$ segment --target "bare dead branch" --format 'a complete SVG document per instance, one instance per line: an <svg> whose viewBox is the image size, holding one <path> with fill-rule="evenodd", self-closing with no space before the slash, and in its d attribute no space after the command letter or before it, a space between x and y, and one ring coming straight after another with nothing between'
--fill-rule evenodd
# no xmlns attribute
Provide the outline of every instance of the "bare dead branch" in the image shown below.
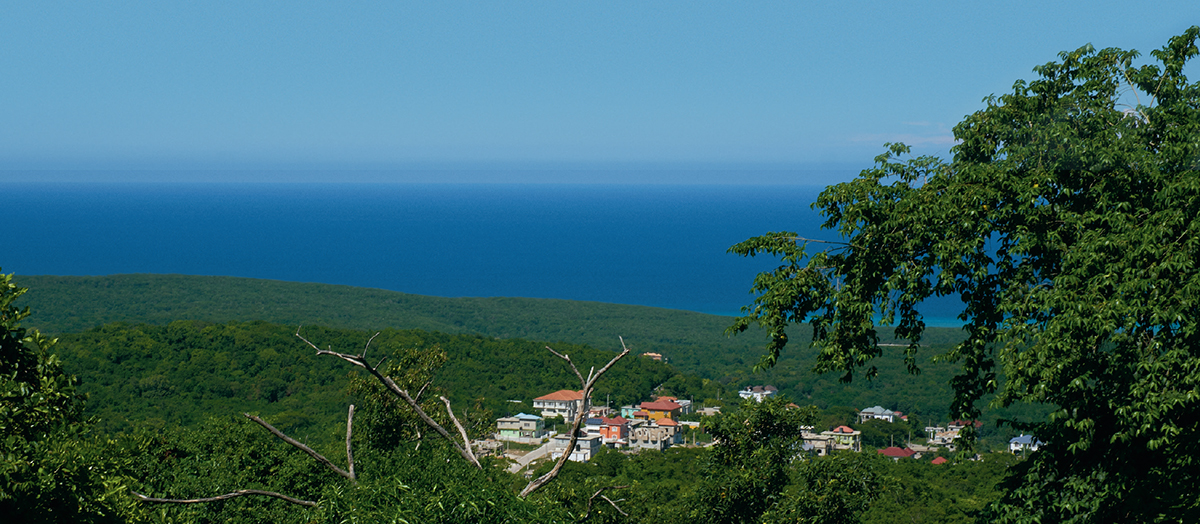
<svg viewBox="0 0 1200 524"><path fill-rule="evenodd" d="M585 379L578 370L568 355L564 355L559 353L548 346L546 346L546 349L556 356L566 361L567 362L582 384L586 383Z"/></svg>
<svg viewBox="0 0 1200 524"><path fill-rule="evenodd" d="M250 419L266 429L282 440L308 454L340 475L351 480L355 480L354 474L344 470L334 464L326 458L304 444L289 437L278 430L260 418L245 412L244 416Z"/></svg>
<svg viewBox="0 0 1200 524"><path fill-rule="evenodd" d="M395 395L400 398L411 407L425 424L433 429L449 442L466 459L477 468L483 468L470 450L469 440L465 440L461 445L451 436L449 432L429 416L420 406L407 391L401 388L389 377L385 376L378 371L378 366L371 367L363 355L353 355L341 353L330 350L323 350L302 336L299 327L295 335L316 350L318 355L333 355L352 364L363 368ZM365 355L366 347L363 352Z"/></svg>
<svg viewBox="0 0 1200 524"><path fill-rule="evenodd" d="M595 382L617 362L628 354L630 350L624 343L623 338L619 337L623 351L614 357L603 367L597 372L592 368L587 379L585 380L569 357L559 353L547 346L550 351L567 362L580 380L583 387L581 391L582 396L579 407L570 431L570 440L566 449L553 468L546 474L530 482L521 492L519 496L524 498L557 477L557 476L577 444L579 433L579 429L587 413L590 409L590 395Z"/></svg>
<svg viewBox="0 0 1200 524"><path fill-rule="evenodd" d="M241 496L250 495L257 495L273 497L283 500L290 503L311 507L317 507L317 503L312 501L302 500L275 492L259 490L238 490L233 492L213 497L194 499L169 499L148 497L133 490L132 494L142 502L151 503L166 503L183 504L204 503L230 499Z"/></svg>
<svg viewBox="0 0 1200 524"><path fill-rule="evenodd" d="M416 395L414 395L414 399L419 401L421 397L429 385L431 385L433 379L431 378L426 381L418 391Z"/></svg>
<svg viewBox="0 0 1200 524"><path fill-rule="evenodd" d="M439 399L445 404L448 415L456 427L459 431L465 445L465 449L470 456L472 461L476 463L477 462L470 444L470 440L467 432L455 415L451 407L450 401L445 396L439 396Z"/></svg>
<svg viewBox="0 0 1200 524"><path fill-rule="evenodd" d="M380 332L377 332L369 338L364 347L362 352L360 356L365 360L366 356L366 352L370 345L377 336L379 336Z"/></svg>
<svg viewBox="0 0 1200 524"><path fill-rule="evenodd" d="M602 495L603 492L609 490L625 489L629 487L628 485L623 485L621 486L612 486L604 487L597 491L588 499L586 512L580 517L580 521L586 519L590 514L594 500L598 497L607 502L623 516L629 516L615 502L625 501L622 498L617 501L613 501L606 496Z"/></svg>
<svg viewBox="0 0 1200 524"><path fill-rule="evenodd" d="M351 478L355 478L355 472L351 442L352 434L352 429L355 406L352 403L349 407L347 419L346 442L346 448L347 468Z"/></svg>

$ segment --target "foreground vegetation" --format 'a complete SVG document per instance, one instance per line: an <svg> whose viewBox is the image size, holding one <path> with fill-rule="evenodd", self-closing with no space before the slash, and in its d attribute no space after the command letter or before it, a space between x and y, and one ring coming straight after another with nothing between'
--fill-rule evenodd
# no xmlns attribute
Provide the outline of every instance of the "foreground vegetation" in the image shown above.
<svg viewBox="0 0 1200 524"><path fill-rule="evenodd" d="M4 455L0 465L0 511L24 522L508 522L633 521L696 522L784 521L813 510L836 520L871 517L872 502L918 505L939 521L972 515L1001 494L996 489L1005 461L933 466L927 460L901 465L868 453L796 460L801 426L816 423L820 410L792 408L785 398L745 403L706 423L706 430L721 442L712 448L682 448L629 455L609 450L586 464L570 463L556 481L530 498L516 495L525 478L506 472L504 459L483 458L481 470L470 466L445 441L422 430L411 411L400 411L363 378L349 377L338 361L297 357L291 328L262 322L214 324L187 320L162 326L115 324L64 337L57 343L19 325L26 314L11 305L22 290L4 276L3 331L5 372ZM478 364L517 357L507 364L519 378L511 387L561 387L563 379L531 371L549 367L526 342L389 330L376 338L375 350L403 364L388 370L402 383L419 384L441 375L434 392L477 391ZM360 406L354 433L355 481L341 477L234 412L258 407L270 422L301 435L326 457L344 457L345 422L337 420L349 398ZM310 508L264 497L239 497L202 504L156 505L137 499L211 496L241 489L266 490L320 503ZM633 359L604 378L645 388L671 374L668 366L649 359ZM364 332L313 327L305 335L332 345L361 346ZM490 429L491 417L477 405L458 414L476 434ZM79 380L63 370L59 352L94 385L92 399L85 403ZM583 347L559 347L583 364L612 354ZM594 493L611 487L616 505L599 502ZM611 395L645 395L648 391L613 388ZM461 362L455 364L439 346L455 349ZM919 490L909 491L907 479L923 482ZM927 496L930 491L963 503ZM935 474L955 467L955 475Z"/></svg>

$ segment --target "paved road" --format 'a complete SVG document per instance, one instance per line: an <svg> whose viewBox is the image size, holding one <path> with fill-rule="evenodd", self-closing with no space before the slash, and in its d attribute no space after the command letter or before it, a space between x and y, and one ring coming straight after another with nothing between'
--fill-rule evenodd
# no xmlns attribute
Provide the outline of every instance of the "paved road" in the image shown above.
<svg viewBox="0 0 1200 524"><path fill-rule="evenodd" d="M549 454L551 448L551 444L549 442L538 448L517 459L517 463L510 466L507 470L513 473L516 473L525 468L533 461L543 457Z"/></svg>

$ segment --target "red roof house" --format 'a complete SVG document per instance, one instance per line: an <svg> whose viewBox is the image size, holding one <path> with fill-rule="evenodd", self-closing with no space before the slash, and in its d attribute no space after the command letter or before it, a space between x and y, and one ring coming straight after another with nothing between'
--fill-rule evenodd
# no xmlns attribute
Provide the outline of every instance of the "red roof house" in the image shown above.
<svg viewBox="0 0 1200 524"><path fill-rule="evenodd" d="M900 448L893 446L878 451L878 453L898 461L899 458L909 458L917 452L907 448Z"/></svg>

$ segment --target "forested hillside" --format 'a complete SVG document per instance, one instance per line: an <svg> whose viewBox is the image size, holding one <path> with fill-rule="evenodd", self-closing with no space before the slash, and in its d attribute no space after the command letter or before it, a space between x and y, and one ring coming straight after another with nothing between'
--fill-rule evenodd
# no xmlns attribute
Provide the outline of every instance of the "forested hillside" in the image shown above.
<svg viewBox="0 0 1200 524"><path fill-rule="evenodd" d="M81 333L61 336L58 349L67 370L81 378L80 389L89 394L88 413L98 417L100 425L110 431L127 430L138 424L191 426L211 417L255 410L285 428L303 433L325 434L341 420L351 399L347 394L347 377L358 369L330 356L320 357L295 336L296 327L260 322L233 322L218 324L196 321L177 321L164 326L144 324L110 324ZM532 409L531 399L557 390L579 387L568 367L544 348L546 343L468 335L453 335L415 330L385 329L373 340L369 354L378 359L412 349L439 348L447 357L430 384L464 410L481 408L500 417ZM595 390L598 404L610 399L616 406L648 399L656 387L677 375L668 365L648 358L630 358L610 371ZM344 352L359 352L373 333L354 330L305 327L306 338ZM579 367L603 364L613 353L564 342L553 349L569 354ZM702 382L694 391L681 387L678 393L704 396L703 382L680 375L679 385ZM722 391L714 381L708 390L714 398Z"/></svg>
<svg viewBox="0 0 1200 524"><path fill-rule="evenodd" d="M412 295L391 291L343 286L229 277L137 274L96 277L54 276L22 276L23 283L39 292L22 298L22 304L33 309L29 322L50 333L80 332L110 322L162 324L184 319L217 322L260 320L290 325L302 324L364 330L407 329L584 344L597 348L613 348L617 336L623 336L637 352L660 352L680 371L739 384L764 379L748 376L767 338L761 332L751 331L732 337L724 333L734 319L715 315L640 306L548 299L514 298L452 298ZM956 329L929 328L923 342L935 347L955 342L963 336ZM890 330L883 329L882 342L889 342Z"/></svg>
<svg viewBox="0 0 1200 524"><path fill-rule="evenodd" d="M293 326L304 324L356 331L344 341L351 346L362 343L368 330L385 330L377 344L389 340L394 330L422 330L410 340L411 345L440 344L450 359L437 380L450 386L460 382L467 387L446 387L456 399L483 398L485 406L500 413L523 406L506 400L525 400L552 391L550 383L566 383L567 374L541 371L554 364L539 344L524 340L563 341L565 347L583 345L604 350L616 349L618 334L637 352L652 351L664 354L674 372L659 371L656 385L666 383L668 392L703 402L728 397L746 385L771 384L791 398L840 413L876 405L919 415L924 422L945 422L951 396L949 384L954 365L933 362L932 356L945 352L960 335L957 330L929 328L917 359L922 373L910 375L898 351L890 351L877 361L878 378L842 384L837 374L812 374L818 350L806 347L782 355L779 366L758 373L751 370L761 354L765 338L754 331L731 337L723 333L733 320L728 317L637 306L529 298L442 298L344 286L225 277L170 275L121 275L104 277L23 277L38 291L21 298L33 311L30 323L60 333L89 329L101 322L145 323L139 326L107 326L91 334L64 336L64 346L75 351L83 340L101 338L110 333L136 341L152 337L156 348L168 343L166 332L187 325L179 320L222 323L257 320ZM301 349L291 327L256 327L260 334L240 349L224 342L205 341L237 363L232 366L245 372L276 364L253 361L254 344L288 358L313 358ZM265 413L280 413L301 427L312 421L288 406L302 405L299 399L318 393L293 384L281 402L265 402L279 377L253 375L253 383L225 398L211 392L205 401L215 409L232 396L261 404ZM1035 417L1044 410L1022 405L984 414L985 434L997 443L1009 437L1009 430L993 434L996 419L1017 415ZM123 384L124 389L137 392L148 410L155 392L149 383L162 380L163 374L149 370L137 378L146 385ZM132 371L89 364L78 367L86 390L98 395L95 374ZM550 379L536 390L522 371L511 374L504 369L536 370ZM726 388L704 390L700 379L716 380ZM647 391L645 384L634 387L610 383L606 387ZM228 324L223 330L251 330L248 324ZM614 394L613 403L645 399ZM884 328L881 343L894 343ZM795 336L803 344L809 335L803 331ZM171 416L183 421L189 409ZM229 375L212 381L232 381L235 375ZM329 363L319 363L317 369L328 369Z"/></svg>

